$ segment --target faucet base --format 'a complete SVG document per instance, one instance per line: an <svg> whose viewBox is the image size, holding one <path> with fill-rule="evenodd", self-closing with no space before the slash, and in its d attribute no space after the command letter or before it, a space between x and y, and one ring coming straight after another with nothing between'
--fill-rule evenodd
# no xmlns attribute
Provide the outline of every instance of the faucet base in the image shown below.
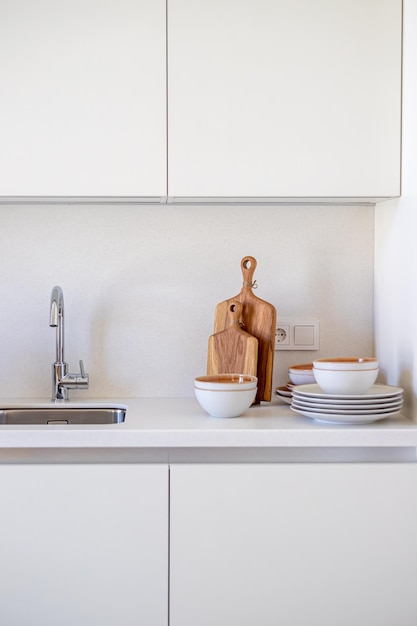
<svg viewBox="0 0 417 626"><path fill-rule="evenodd" d="M67 362L55 362L52 366L52 401L68 401L68 390L62 386L61 381L67 376L68 366Z"/></svg>
<svg viewBox="0 0 417 626"><path fill-rule="evenodd" d="M87 389L89 386L89 375L85 374L83 366L81 364L81 372L78 374L67 373L68 368L68 364L64 362L57 362L53 364L53 378L52 401L69 401L68 392L71 389Z"/></svg>

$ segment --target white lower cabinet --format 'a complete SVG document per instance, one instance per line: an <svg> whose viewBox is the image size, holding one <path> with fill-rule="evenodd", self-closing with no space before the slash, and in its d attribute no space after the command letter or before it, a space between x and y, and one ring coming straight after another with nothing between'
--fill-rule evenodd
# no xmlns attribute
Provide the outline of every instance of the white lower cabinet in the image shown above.
<svg viewBox="0 0 417 626"><path fill-rule="evenodd" d="M1 532L0 537L0 623L9 626L165 626L338 626L415 626L417 622L417 597L415 593L414 571L417 560L417 464L291 464L173 464L169 471L167 465L115 464L0 465Z"/></svg>
<svg viewBox="0 0 417 626"><path fill-rule="evenodd" d="M170 626L415 626L417 622L417 596L415 592L415 569L417 561L417 464L291 464L221 465L178 465L171 467L170 560Z"/></svg>
<svg viewBox="0 0 417 626"><path fill-rule="evenodd" d="M166 626L168 622L167 608L168 580L168 467L163 465L113 464L78 465L0 465L0 492L1 514L0 549L1 558L0 577L0 623L9 626Z"/></svg>

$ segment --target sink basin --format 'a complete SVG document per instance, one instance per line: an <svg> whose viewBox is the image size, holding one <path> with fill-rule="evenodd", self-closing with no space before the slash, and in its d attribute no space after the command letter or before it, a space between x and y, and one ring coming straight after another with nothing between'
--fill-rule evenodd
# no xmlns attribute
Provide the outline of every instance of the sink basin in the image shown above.
<svg viewBox="0 0 417 626"><path fill-rule="evenodd" d="M124 422L127 409L118 407L53 407L38 407L4 408L0 409L0 424L13 425L36 425L87 424L112 424Z"/></svg>

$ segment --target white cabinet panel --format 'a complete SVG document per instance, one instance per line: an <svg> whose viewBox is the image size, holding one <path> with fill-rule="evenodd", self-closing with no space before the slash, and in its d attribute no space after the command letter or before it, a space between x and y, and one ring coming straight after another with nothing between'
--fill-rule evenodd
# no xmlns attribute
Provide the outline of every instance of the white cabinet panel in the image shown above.
<svg viewBox="0 0 417 626"><path fill-rule="evenodd" d="M165 0L59 0L3 0L0 9L0 80L1 88L0 111L0 196L166 196L166 17Z"/></svg>
<svg viewBox="0 0 417 626"><path fill-rule="evenodd" d="M401 0L302 0L295 2L284 0L168 0L169 166L168 192L170 196L271 196L287 197L389 196L400 194L401 36Z"/></svg>
<svg viewBox="0 0 417 626"><path fill-rule="evenodd" d="M153 465L0 465L0 498L2 514L0 541L0 622L8 626L114 626L119 623L125 626L167 626L168 559L168 467Z"/></svg>
<svg viewBox="0 0 417 626"><path fill-rule="evenodd" d="M201 465L175 466L171 468L171 577L170 590L171 626L252 626L256 624L264 626L353 626L392 626L396 624L411 626L417 623L417 600L415 592L415 565L417 561L417 543L415 536L417 525L417 464L280 464L276 465Z"/></svg>

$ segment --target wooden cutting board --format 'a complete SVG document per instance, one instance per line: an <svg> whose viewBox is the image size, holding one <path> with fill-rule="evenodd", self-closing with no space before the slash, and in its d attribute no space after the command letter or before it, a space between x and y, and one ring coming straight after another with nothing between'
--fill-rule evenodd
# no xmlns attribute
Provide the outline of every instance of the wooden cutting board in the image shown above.
<svg viewBox="0 0 417 626"><path fill-rule="evenodd" d="M237 301L233 301L228 305L227 318L227 328L216 333L209 338L208 346L207 375L230 373L242 373L257 376L258 340L253 336L241 329L239 322L242 312L242 304Z"/></svg>
<svg viewBox="0 0 417 626"><path fill-rule="evenodd" d="M252 290L254 273L257 265L256 258L247 255L241 261L241 266L243 278L243 285L240 293L234 297L218 304L215 311L214 333L219 332L227 328L228 311L231 303L236 300L242 304L242 312L240 322L241 328L258 339L258 361L257 365L258 387L256 402L265 401L271 401L272 393L272 380L274 356L276 324L276 310L273 305L257 297Z"/></svg>

